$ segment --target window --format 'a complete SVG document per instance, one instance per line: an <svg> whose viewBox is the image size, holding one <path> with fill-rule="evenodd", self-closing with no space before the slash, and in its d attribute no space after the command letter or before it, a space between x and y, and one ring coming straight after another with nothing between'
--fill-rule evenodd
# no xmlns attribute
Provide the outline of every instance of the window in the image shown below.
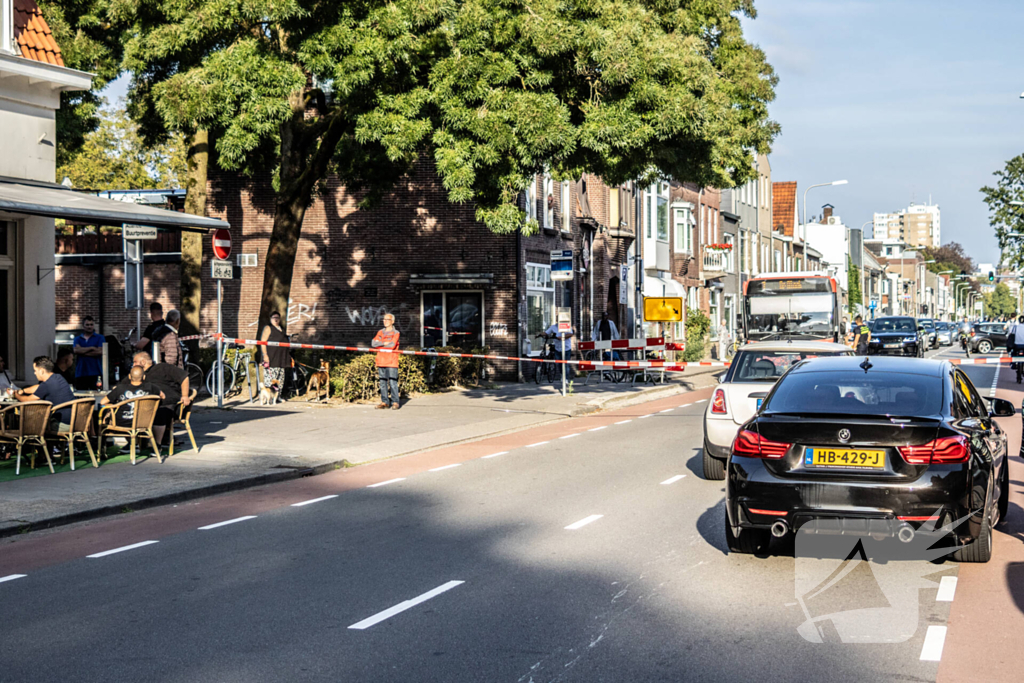
<svg viewBox="0 0 1024 683"><path fill-rule="evenodd" d="M535 344L537 336L542 334L547 327L554 322L554 298L555 294L550 272L550 265L542 264L526 263L527 279L527 337L531 344Z"/></svg>
<svg viewBox="0 0 1024 683"><path fill-rule="evenodd" d="M483 326L483 292L459 291L451 292L423 292L422 297L422 327L421 346L425 348L449 346L459 348L465 351L482 347L484 343Z"/></svg>
<svg viewBox="0 0 1024 683"><path fill-rule="evenodd" d="M644 199L643 204L643 221L646 238L649 239L653 237L652 215L651 210L651 203L653 194L652 187L648 186L645 190L643 195Z"/></svg>
<svg viewBox="0 0 1024 683"><path fill-rule="evenodd" d="M732 247L726 253L726 257L727 261L726 266L727 272L735 272L735 237L731 234L724 234L724 243L729 245Z"/></svg>
<svg viewBox="0 0 1024 683"><path fill-rule="evenodd" d="M620 198L621 192L620 188L611 188L609 191L609 225L612 229L616 229L620 227Z"/></svg>
<svg viewBox="0 0 1024 683"><path fill-rule="evenodd" d="M687 307L690 309L698 309L699 305L697 299L697 288L693 287L687 287Z"/></svg>
<svg viewBox="0 0 1024 683"><path fill-rule="evenodd" d="M526 189L525 196L526 206L525 208L527 220L537 219L537 198L536 177L534 176L531 180Z"/></svg>
<svg viewBox="0 0 1024 683"><path fill-rule="evenodd" d="M15 53L15 48L13 32L13 3L9 0L0 0L0 52ZM6 358L8 367L13 367L13 359Z"/></svg>
<svg viewBox="0 0 1024 683"><path fill-rule="evenodd" d="M658 183L659 192L657 198L657 239L660 241L668 242L669 238L668 229L668 191L669 187L667 183Z"/></svg>
<svg viewBox="0 0 1024 683"><path fill-rule="evenodd" d="M561 182L561 190L560 207L562 223L561 228L563 232L571 232L571 193L569 180ZM617 226L617 223L612 224Z"/></svg>
<svg viewBox="0 0 1024 683"><path fill-rule="evenodd" d="M712 208L710 209L712 220L712 241L717 243L720 239L720 235L718 231L718 211Z"/></svg>
<svg viewBox="0 0 1024 683"><path fill-rule="evenodd" d="M711 326L710 337L717 340L721 320L719 313L720 293L716 290L712 289L710 292L709 307L709 318L711 322Z"/></svg>
<svg viewBox="0 0 1024 683"><path fill-rule="evenodd" d="M693 233L692 228L692 222L691 207L688 205L681 208L673 208L674 249L676 253L693 253L692 237Z"/></svg>
<svg viewBox="0 0 1024 683"><path fill-rule="evenodd" d="M550 229L555 229L554 218L554 181L549 173L544 173L542 179L542 197L539 209L539 216L543 218L542 223L542 227Z"/></svg>

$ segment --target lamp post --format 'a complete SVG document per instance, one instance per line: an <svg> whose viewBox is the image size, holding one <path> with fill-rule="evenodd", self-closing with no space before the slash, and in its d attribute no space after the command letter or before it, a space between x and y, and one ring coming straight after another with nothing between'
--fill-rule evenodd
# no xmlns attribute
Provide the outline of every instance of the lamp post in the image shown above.
<svg viewBox="0 0 1024 683"><path fill-rule="evenodd" d="M946 270L936 273L937 277L938 278L945 274L949 274L955 272L952 270ZM955 311L954 314L955 316Z"/></svg>
<svg viewBox="0 0 1024 683"><path fill-rule="evenodd" d="M805 245L805 249L806 251L807 233L806 227L807 225L807 217L806 208L807 194L809 190L819 187L844 185L849 183L847 180L838 180L833 182L812 185L805 189L803 201L803 234L802 238Z"/></svg>
<svg viewBox="0 0 1024 683"><path fill-rule="evenodd" d="M922 313L921 309L926 293L925 281L927 269L927 264L935 263L936 262L933 258L932 260L925 260L921 265L919 280L919 294L918 311Z"/></svg>

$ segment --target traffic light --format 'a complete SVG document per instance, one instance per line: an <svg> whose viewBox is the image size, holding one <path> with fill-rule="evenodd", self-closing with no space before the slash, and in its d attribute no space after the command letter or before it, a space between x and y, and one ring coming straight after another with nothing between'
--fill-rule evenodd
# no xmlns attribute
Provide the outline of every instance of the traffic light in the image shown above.
<svg viewBox="0 0 1024 683"><path fill-rule="evenodd" d="M988 280L990 283L995 281L995 275L993 271L989 271L988 276Z"/></svg>

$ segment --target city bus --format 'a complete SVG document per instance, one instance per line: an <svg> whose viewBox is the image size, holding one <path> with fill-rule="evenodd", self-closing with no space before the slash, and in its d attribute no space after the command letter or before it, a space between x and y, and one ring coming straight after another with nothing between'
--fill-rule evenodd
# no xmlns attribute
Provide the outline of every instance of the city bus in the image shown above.
<svg viewBox="0 0 1024 683"><path fill-rule="evenodd" d="M769 274L748 279L744 284L744 296L742 308L742 326L745 339L750 342L768 339L801 338L841 342L841 297L836 280L829 273L822 271L795 271Z"/></svg>

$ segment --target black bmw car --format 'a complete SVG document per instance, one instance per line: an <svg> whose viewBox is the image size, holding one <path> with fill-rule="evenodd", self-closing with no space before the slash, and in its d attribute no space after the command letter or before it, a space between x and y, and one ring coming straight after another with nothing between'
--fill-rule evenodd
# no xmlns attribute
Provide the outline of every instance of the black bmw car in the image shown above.
<svg viewBox="0 0 1024 683"><path fill-rule="evenodd" d="M775 385L754 417L740 427L727 465L726 540L731 552L750 553L766 548L771 536L784 537L811 523L815 532L895 538L909 543L917 533L935 534L953 543L952 555L956 560L986 562L991 556L992 528L1007 515L1009 482L1006 436L993 418L1014 415L1014 405L1000 398L985 402L963 371L946 361L893 358L836 357L808 360L796 364Z"/></svg>
<svg viewBox="0 0 1024 683"><path fill-rule="evenodd" d="M868 348L869 355L894 355L923 357L928 344L925 332L920 328L914 317L893 316L877 318L870 324L871 336Z"/></svg>

